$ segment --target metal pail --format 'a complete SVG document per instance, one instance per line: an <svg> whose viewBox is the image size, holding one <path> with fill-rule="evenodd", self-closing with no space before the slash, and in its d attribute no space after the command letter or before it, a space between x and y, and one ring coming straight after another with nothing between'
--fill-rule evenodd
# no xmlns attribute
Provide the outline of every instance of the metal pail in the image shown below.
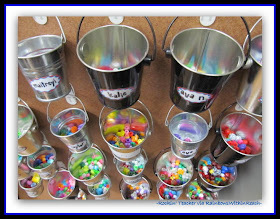
<svg viewBox="0 0 280 219"><path fill-rule="evenodd" d="M47 189L48 187L48 193L53 199L60 200L67 199L72 193L75 189L76 184L76 180L71 176L67 170L61 169L60 169L53 178L51 178L48 182Z"/></svg>
<svg viewBox="0 0 280 219"><path fill-rule="evenodd" d="M105 173L103 179L99 182L93 185L87 187L88 192L93 196L95 200L106 200L108 199L110 195L111 183L110 177L106 174Z"/></svg>
<svg viewBox="0 0 280 219"><path fill-rule="evenodd" d="M28 167L27 162L27 157L24 157L20 155L18 155L18 180L21 180L28 177L30 173L31 169Z"/></svg>
<svg viewBox="0 0 280 219"><path fill-rule="evenodd" d="M43 145L41 149L37 152L34 154L27 157L27 163L29 168L33 171L39 173L40 177L43 179L49 179L51 178L55 175L58 170L56 163L57 158L56 157L56 152L54 148L48 145Z"/></svg>
<svg viewBox="0 0 280 219"><path fill-rule="evenodd" d="M121 110L114 110L109 113L101 122L102 115L104 107L101 111L99 117L99 122L101 134L104 140L107 144L111 150L115 158L122 161L128 161L136 158L141 152L141 146L145 141L151 134L153 128L152 119L151 115L147 108L142 102L138 100L146 109L149 115L151 122L151 126L149 121L145 115L137 109L129 108Z"/></svg>
<svg viewBox="0 0 280 219"><path fill-rule="evenodd" d="M105 155L102 150L92 145L89 149L82 153L76 153L71 155L68 162L68 169L70 173L76 180L81 181L86 185L90 186L97 183L101 181L104 176L104 171L106 167L107 163L107 159Z"/></svg>
<svg viewBox="0 0 280 219"><path fill-rule="evenodd" d="M204 156L199 160L198 165L198 176L197 180L198 184L202 187L202 189L212 192L217 192L233 184L237 177L237 169L234 165L234 167L229 167L223 166L217 163L210 154Z"/></svg>
<svg viewBox="0 0 280 219"><path fill-rule="evenodd" d="M197 181L197 179L195 179L189 184L186 190L186 197L190 199L191 200L198 200L196 199L203 200L214 200L218 199L218 192L214 192L204 191L200 186Z"/></svg>
<svg viewBox="0 0 280 219"><path fill-rule="evenodd" d="M154 172L154 174L158 177L161 182L170 187L174 190L181 190L191 179L193 175L193 165L190 159L181 159L174 155L174 154L171 149L171 147L168 148L164 149L157 155L157 156L154 162L153 168Z"/></svg>
<svg viewBox="0 0 280 219"><path fill-rule="evenodd" d="M183 191L183 187L181 190L175 190L171 187L168 186L160 181L158 181L156 185L157 189L157 192L160 200L177 200L181 195Z"/></svg>
<svg viewBox="0 0 280 219"><path fill-rule="evenodd" d="M237 101L240 106L245 110L250 113L256 116L262 116L262 35L258 35L252 39L251 44L251 49L249 61L253 62L250 68L244 70L241 83L240 82L239 89L237 95Z"/></svg>
<svg viewBox="0 0 280 219"><path fill-rule="evenodd" d="M262 152L262 123L254 117L246 113L236 112L227 115L222 119L221 123L215 138L210 147L210 151L216 162L223 165L230 166L235 166L246 162L250 159L261 154Z"/></svg>
<svg viewBox="0 0 280 219"><path fill-rule="evenodd" d="M186 112L200 112L204 111L210 107L229 78L244 65L247 60L241 47L237 41L230 36L218 30L207 28L192 28L184 30L175 35L170 44L170 48L164 49L166 38L170 28L177 18L176 16L167 29L163 42L162 47L168 57L172 56L171 71L170 97L172 101L177 107ZM241 17L246 27L249 37L250 35L247 23L243 17Z"/></svg>
<svg viewBox="0 0 280 219"><path fill-rule="evenodd" d="M196 114L186 112L180 113L176 115L168 122L168 117L172 108L176 105L173 105L168 113L165 121L165 125L168 126L171 136L171 147L174 154L178 157L182 159L190 159L195 156L199 147L201 143L208 135L209 130L212 126L212 116L209 108L210 122L208 126L207 122L202 117Z"/></svg>
<svg viewBox="0 0 280 219"><path fill-rule="evenodd" d="M119 187L121 194L122 198L125 200L147 200L149 197L152 190L152 184L150 180L150 179L145 176L142 176L142 179L136 184L132 185L128 184L122 179L120 182Z"/></svg>
<svg viewBox="0 0 280 219"><path fill-rule="evenodd" d="M18 42L18 63L21 70L26 79L32 88L34 92L36 97L39 101L46 102L52 101L56 100L65 96L70 92L71 88L68 82L65 66L64 44L66 40L64 33L58 18L56 17L59 25L62 32L62 36L52 35L42 35L29 38Z"/></svg>
<svg viewBox="0 0 280 219"><path fill-rule="evenodd" d="M153 59L148 57L149 45L148 41L145 35L137 29L123 25L108 25L95 28L84 35L78 43L76 52L79 59L85 65L98 95L98 97L101 103L106 106L113 109L124 109L129 107L137 101L140 95L140 88L142 77L143 67L145 63L149 64ZM151 28L152 28L151 23L149 23Z"/></svg>
<svg viewBox="0 0 280 219"><path fill-rule="evenodd" d="M19 104L18 105L18 154L22 156L28 156L33 154L37 152L41 147L43 143L44 138L42 133L40 132L36 118L31 109L26 105L26 106Z"/></svg>
<svg viewBox="0 0 280 219"><path fill-rule="evenodd" d="M43 192L44 188L42 180L40 177L36 176L36 179L33 180L34 176L35 178L34 174L39 174L35 172L32 172L29 177L26 178L19 181L19 185L26 193L29 197L34 198L39 196Z"/></svg>
<svg viewBox="0 0 280 219"><path fill-rule="evenodd" d="M148 159L147 155L144 149L142 149L142 152L144 153L141 153L134 159L126 162L115 159L114 162L118 171L122 176L123 180L128 184L133 185L138 183L142 178L143 172Z"/></svg>
<svg viewBox="0 0 280 219"><path fill-rule="evenodd" d="M64 110L60 112L52 119L51 119L48 114L50 102L47 109L47 118L50 123L50 130L52 134L60 139L69 149L73 153L81 153L85 151L92 146L92 142L91 137L88 132L88 127L87 123L89 120L86 110L83 104L79 98L74 96L82 105L84 109L74 108L69 108Z"/></svg>

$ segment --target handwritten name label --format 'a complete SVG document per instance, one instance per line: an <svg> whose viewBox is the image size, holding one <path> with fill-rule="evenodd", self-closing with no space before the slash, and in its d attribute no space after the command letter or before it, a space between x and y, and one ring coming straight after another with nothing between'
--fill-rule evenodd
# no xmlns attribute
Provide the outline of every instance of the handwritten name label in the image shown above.
<svg viewBox="0 0 280 219"><path fill-rule="evenodd" d="M131 95L131 94L134 90L134 88L132 87L127 87L129 88L117 89L100 89L101 94L106 98L113 100L120 100L125 98Z"/></svg>
<svg viewBox="0 0 280 219"><path fill-rule="evenodd" d="M70 150L81 150L87 145L87 141L85 139L84 141L76 143L76 144L71 145L67 145Z"/></svg>
<svg viewBox="0 0 280 219"><path fill-rule="evenodd" d="M49 77L38 78L40 79L35 79L29 82L33 89L35 89L36 91L43 92L49 92L53 90L59 85L60 81L61 80L59 76L47 76Z"/></svg>
<svg viewBox="0 0 280 219"><path fill-rule="evenodd" d="M213 95L206 93L198 92L186 89L186 88L181 87L177 87L177 91L181 97L190 102L195 103L202 103L207 101L213 97Z"/></svg>

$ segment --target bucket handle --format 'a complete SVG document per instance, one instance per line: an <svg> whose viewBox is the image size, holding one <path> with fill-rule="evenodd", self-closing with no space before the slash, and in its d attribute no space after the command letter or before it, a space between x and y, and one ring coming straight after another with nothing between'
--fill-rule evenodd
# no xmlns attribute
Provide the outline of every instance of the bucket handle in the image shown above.
<svg viewBox="0 0 280 219"><path fill-rule="evenodd" d="M177 20L178 16L176 16L171 22L168 27L164 36L162 44L162 49L165 53L168 58L171 54L171 52L170 48L164 48L165 46L165 42L170 29L174 22ZM247 32L246 40L248 36L249 40L249 45L247 53L245 57L245 62L244 60L243 67L246 64L248 59L250 55L251 45L251 36L248 25L244 17L241 16L240 18L241 18L246 28Z"/></svg>
<svg viewBox="0 0 280 219"><path fill-rule="evenodd" d="M156 57L157 48L156 43L156 37L155 32L153 26L151 22L147 16L145 16L145 18L147 21L149 25L152 32L153 38L153 54L151 55L147 55L144 59L145 63L150 64L152 60L153 61L154 61ZM83 16L81 19L81 20L78 27L77 34L77 45L79 41L80 30L82 23L85 17Z"/></svg>
<svg viewBox="0 0 280 219"><path fill-rule="evenodd" d="M147 135L148 138L152 133L154 129L153 119L151 113L144 103L142 101L138 100L138 101L145 109L148 113L150 118L151 125L150 130ZM99 126L101 133L102 131L102 116L105 106L103 106L99 114Z"/></svg>
<svg viewBox="0 0 280 219"><path fill-rule="evenodd" d="M55 16L61 31L61 33L62 43L66 43L66 37L63 29L59 19L57 16Z"/></svg>
<svg viewBox="0 0 280 219"><path fill-rule="evenodd" d="M170 113L174 107L175 105L174 103L169 110L166 117L165 122L165 126L169 126L169 121L168 120ZM208 109L210 120L210 121L208 125L208 129L209 131L212 127L212 122L213 124L212 119L212 114L210 108Z"/></svg>
<svg viewBox="0 0 280 219"><path fill-rule="evenodd" d="M80 99L74 95L72 94L68 94L68 96L72 96L70 97L77 99L79 101L83 108L84 114L85 112L86 122L90 121L89 120L89 118L86 110L84 105ZM47 119L50 124L52 120L49 115L49 110L50 104L53 102L49 102L47 108Z"/></svg>

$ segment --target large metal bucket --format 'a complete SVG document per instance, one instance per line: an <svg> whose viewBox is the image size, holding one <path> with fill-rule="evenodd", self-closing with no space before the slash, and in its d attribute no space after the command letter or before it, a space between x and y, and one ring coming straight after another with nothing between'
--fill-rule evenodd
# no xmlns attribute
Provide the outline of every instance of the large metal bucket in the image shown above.
<svg viewBox="0 0 280 219"><path fill-rule="evenodd" d="M216 162L223 165L230 166L235 166L246 162L252 158L261 154L262 152L262 126L261 122L252 116L246 113L236 112L227 115L223 118L221 122L215 138L210 147L210 151Z"/></svg>
<svg viewBox="0 0 280 219"><path fill-rule="evenodd" d="M149 64L154 57L150 58L148 56L149 44L145 35L138 30L129 26L119 25L108 25L93 29L82 37L77 46L77 55L81 62L85 65L98 95L100 102L107 107L115 109L122 109L127 108L134 104L138 99L140 95L140 90L143 68L145 63ZM149 23L151 28L152 28L150 21Z"/></svg>
<svg viewBox="0 0 280 219"><path fill-rule="evenodd" d="M191 28L182 31L175 35L170 44L170 49L165 49L166 54L172 56L171 71L170 98L175 105L182 110L188 112L200 112L204 111L210 107L229 78L244 65L246 60L242 48L237 41L230 36L218 30L207 28ZM168 28L163 43L163 48L168 31L175 20L175 18Z"/></svg>
<svg viewBox="0 0 280 219"><path fill-rule="evenodd" d="M44 138L42 133L40 132L36 118L32 111L28 106L29 105L24 105L18 104L18 154L22 156L28 156L33 154L37 152L42 146Z"/></svg>
<svg viewBox="0 0 280 219"><path fill-rule="evenodd" d="M250 57L249 61L253 63L250 68L244 70L241 83L240 82L239 88L236 99L238 103L243 109L252 114L258 116L262 116L262 35L258 35L252 39L251 44L251 48Z"/></svg>
<svg viewBox="0 0 280 219"><path fill-rule="evenodd" d="M64 37L59 36L55 35L42 35L33 37L23 40L18 43L18 63L21 70L26 79L32 88L35 94L36 98L40 101L47 102L56 100L65 96L70 92L71 88L68 82L65 66L64 44L66 41L62 28L61 29ZM58 17L57 19L59 23Z"/></svg>

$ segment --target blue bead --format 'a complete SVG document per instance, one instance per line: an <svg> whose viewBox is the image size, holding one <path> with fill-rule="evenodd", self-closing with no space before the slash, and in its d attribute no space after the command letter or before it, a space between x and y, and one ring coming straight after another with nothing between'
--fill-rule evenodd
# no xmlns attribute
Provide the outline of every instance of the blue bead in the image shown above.
<svg viewBox="0 0 280 219"><path fill-rule="evenodd" d="M240 150L244 150L246 148L246 144L242 144L238 145L238 146Z"/></svg>

